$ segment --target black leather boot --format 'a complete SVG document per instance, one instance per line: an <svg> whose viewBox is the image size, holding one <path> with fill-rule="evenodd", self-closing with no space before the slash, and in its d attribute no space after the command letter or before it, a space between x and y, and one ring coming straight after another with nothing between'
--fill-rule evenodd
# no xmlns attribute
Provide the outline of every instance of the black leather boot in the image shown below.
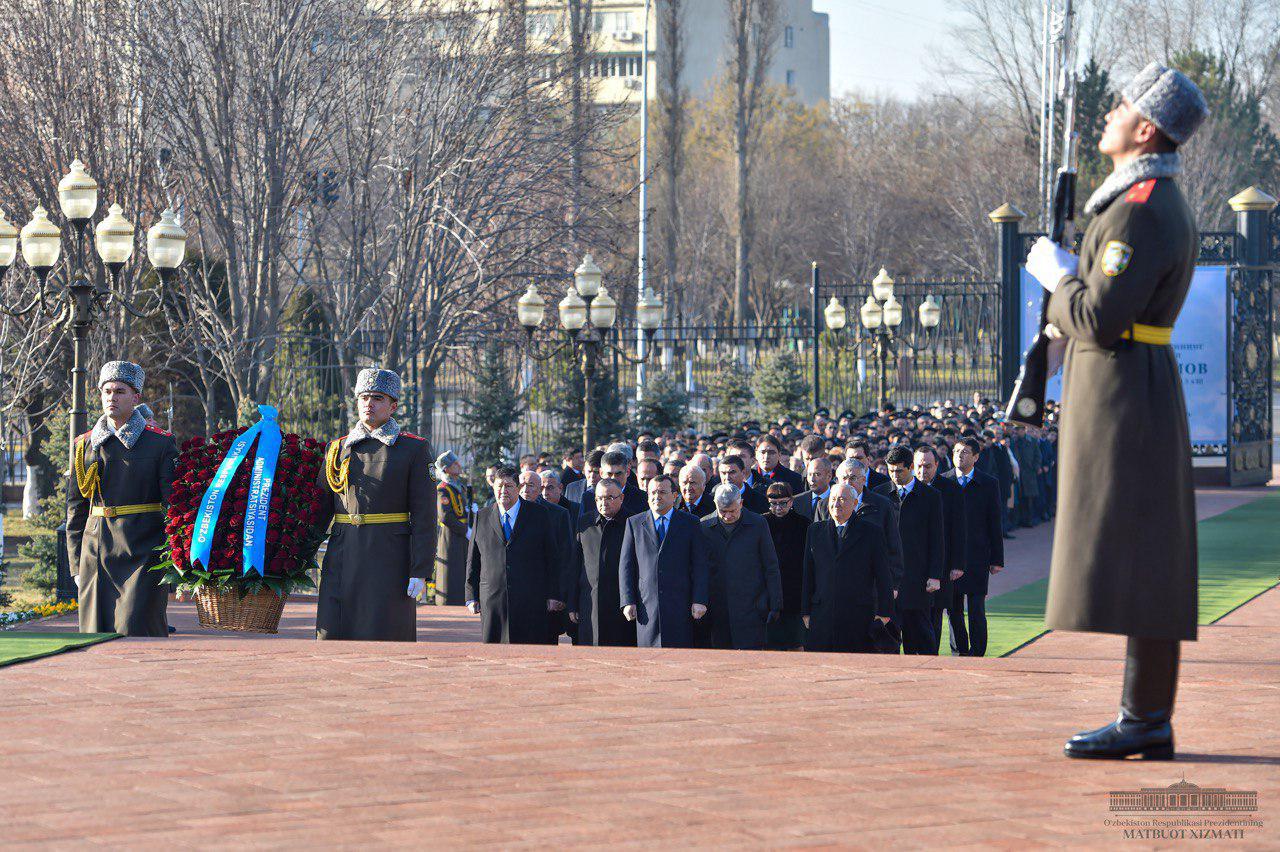
<svg viewBox="0 0 1280 852"><path fill-rule="evenodd" d="M1151 760L1171 760L1175 756L1171 718L1176 688L1180 644L1175 640L1158 640L1130 637L1127 646L1125 677L1120 716L1112 724L1074 736L1064 746L1065 755L1076 758L1121 759L1136 755Z"/></svg>

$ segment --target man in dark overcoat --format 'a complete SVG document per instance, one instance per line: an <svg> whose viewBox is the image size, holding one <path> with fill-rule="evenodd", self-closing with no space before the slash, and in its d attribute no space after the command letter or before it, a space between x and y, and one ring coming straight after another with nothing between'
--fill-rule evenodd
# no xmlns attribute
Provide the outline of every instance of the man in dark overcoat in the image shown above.
<svg viewBox="0 0 1280 852"><path fill-rule="evenodd" d="M77 436L73 448L73 468L67 484L66 546L70 569L78 588L79 630L86 633L118 633L130 636L167 636L167 590L160 582L160 573L148 570L158 560L153 551L165 541L165 506L169 499L178 451L172 434L148 423L138 410L145 374L137 364L115 360L101 367L98 385L104 413L90 432Z"/></svg>
<svg viewBox="0 0 1280 852"><path fill-rule="evenodd" d="M700 520L716 510L711 490L707 488L706 475L702 468L695 464L689 463L683 466L678 475L681 497L679 507Z"/></svg>
<svg viewBox="0 0 1280 852"><path fill-rule="evenodd" d="M951 605L954 582L963 576L965 568L967 526L964 513L964 495L955 480L939 474L940 462L939 451L927 444L917 448L914 457L914 472L916 480L934 489L941 495L943 508L944 560L940 589L933 597L930 619L934 637L933 654L940 649L944 614Z"/></svg>
<svg viewBox="0 0 1280 852"><path fill-rule="evenodd" d="M624 616L637 623L637 645L641 647L692 647L694 643L694 622L705 617L709 600L710 565L699 521L688 513L675 510L676 486L672 477L662 473L649 482L649 510L627 518L619 570L619 582Z"/></svg>
<svg viewBox="0 0 1280 852"><path fill-rule="evenodd" d="M321 488L332 493L332 499L324 501L318 524L321 530L333 525L323 563L317 608L317 638L374 641L416 641L416 601L426 590L426 578L433 572L437 530L436 496L431 474L432 456L426 440L401 430L393 417L401 391L400 377L390 370L366 369L359 372L355 392L360 420L346 436L330 443L319 479Z"/></svg>
<svg viewBox="0 0 1280 852"><path fill-rule="evenodd" d="M759 650L765 647L767 625L777 619L782 607L782 588L778 562L767 523L761 515L743 509L741 493L726 482L715 489L716 511L700 521L711 563L710 603L708 612L715 647L743 650Z"/></svg>
<svg viewBox="0 0 1280 852"><path fill-rule="evenodd" d="M487 643L516 644L552 644L547 615L561 607L560 573L557 559L560 552L556 526L546 506L519 497L518 472L514 466L502 464L495 470L493 486L495 500L478 514L469 554L466 593L468 610L481 616L482 640Z"/></svg>
<svg viewBox="0 0 1280 852"><path fill-rule="evenodd" d="M903 652L907 654L937 655L937 643L932 634L931 615L934 600L940 588L945 559L942 500L938 492L918 482L912 473L913 454L907 446L900 445L891 449L886 457L891 481L887 486L881 486L877 491L895 503L898 509L898 527L903 549L903 574L896 601L896 620L902 631Z"/></svg>
<svg viewBox="0 0 1280 852"><path fill-rule="evenodd" d="M604 479L596 485L597 512L593 518L579 517L573 559L563 575L563 596L569 611L569 619L576 627L576 645L636 647L636 624L623 616L619 586L619 566L627 516L623 507L623 491L614 480Z"/></svg>
<svg viewBox="0 0 1280 852"><path fill-rule="evenodd" d="M857 459L845 459L836 470L839 482L850 487L854 495L854 514L858 519L871 523L879 529L885 541L892 583L892 592L895 599L901 586L903 571L902 545L899 531L898 505L887 497L874 492L868 484L869 467Z"/></svg>
<svg viewBox="0 0 1280 852"><path fill-rule="evenodd" d="M465 594L466 563L470 533L470 516L466 486L462 482L463 471L462 464L453 452L445 452L438 457L435 466L439 481L436 487L438 500L437 510L439 527L436 552L435 575L435 597L437 605L463 605Z"/></svg>
<svg viewBox="0 0 1280 852"><path fill-rule="evenodd" d="M547 509L554 531L557 550L554 563L557 574L557 589L559 589L559 578L565 567L573 563L574 533L576 526L576 512L544 496L544 482L555 477L555 485L559 487L558 474L554 471L548 470L541 472L526 470L521 472L518 480L520 497L524 500L537 503ZM548 613L548 629L550 633L550 643L556 644L561 633L573 627L569 621L559 593L556 593L551 609ZM552 489L551 493L559 496L559 491Z"/></svg>
<svg viewBox="0 0 1280 852"><path fill-rule="evenodd" d="M1204 98L1193 82L1181 73L1152 62L1124 88L1122 101L1108 113L1098 149L1113 160L1114 169L1084 206L1091 218L1078 260L1047 239L1036 243L1028 258L1027 271L1052 293L1048 307L1049 333L1066 339L1060 443L1057 530L1053 550L1045 623L1049 628L1117 633L1129 637L1120 717L1111 725L1073 737L1064 748L1070 757L1121 758L1131 755L1167 759L1173 756L1172 716L1180 641L1197 638L1197 546L1189 432L1178 364L1169 340L1190 285L1200 243L1191 210L1174 177L1182 170L1178 151L1208 114Z"/></svg>
<svg viewBox="0 0 1280 852"><path fill-rule="evenodd" d="M966 437L957 442L953 449L954 468L941 476L940 481L954 482L960 489L964 503L965 551L963 572L954 582L948 607L952 656L985 656L987 644L987 624L985 604L990 576L1003 570L1003 525L1000 504L1000 484L995 478L978 469L975 463L984 449L976 438ZM969 625L966 631L966 610Z"/></svg>
<svg viewBox="0 0 1280 852"><path fill-rule="evenodd" d="M893 610L892 582L883 536L878 527L855 516L854 508L857 497L849 486L835 483L831 489L829 519L812 523L807 535L800 609L807 629L805 650L816 652L873 652L871 621L876 618L882 623L889 623Z"/></svg>
<svg viewBox="0 0 1280 852"><path fill-rule="evenodd" d="M782 464L781 442L772 435L763 435L755 446L755 459L758 467L752 472L752 482L754 487L763 497L769 486L777 482L786 483L791 489L793 494L800 492L804 486L804 477Z"/></svg>

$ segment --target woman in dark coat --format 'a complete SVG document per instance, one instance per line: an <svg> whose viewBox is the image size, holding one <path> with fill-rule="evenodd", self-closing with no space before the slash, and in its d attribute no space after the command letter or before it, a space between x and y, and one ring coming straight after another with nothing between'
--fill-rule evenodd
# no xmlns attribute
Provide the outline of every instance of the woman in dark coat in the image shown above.
<svg viewBox="0 0 1280 852"><path fill-rule="evenodd" d="M774 650L803 650L806 633L800 611L800 600L802 591L804 552L810 519L794 511L790 485L776 482L767 489L770 511L766 516L778 561L782 582L783 604L779 619L768 626L767 648Z"/></svg>

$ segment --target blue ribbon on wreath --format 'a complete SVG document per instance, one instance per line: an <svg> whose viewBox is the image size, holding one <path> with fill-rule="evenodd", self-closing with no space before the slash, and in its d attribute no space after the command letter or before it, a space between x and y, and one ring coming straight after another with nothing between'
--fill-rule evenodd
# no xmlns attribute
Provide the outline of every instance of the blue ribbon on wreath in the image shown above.
<svg viewBox="0 0 1280 852"><path fill-rule="evenodd" d="M257 441L244 521L244 532L242 552L244 572L254 571L261 576L264 572L271 495L282 441L282 434L277 421L278 411L270 405L258 405L260 420L251 426L234 441L201 500L193 532L190 554L190 563L208 569L216 526L224 498L239 467L248 455L253 443Z"/></svg>

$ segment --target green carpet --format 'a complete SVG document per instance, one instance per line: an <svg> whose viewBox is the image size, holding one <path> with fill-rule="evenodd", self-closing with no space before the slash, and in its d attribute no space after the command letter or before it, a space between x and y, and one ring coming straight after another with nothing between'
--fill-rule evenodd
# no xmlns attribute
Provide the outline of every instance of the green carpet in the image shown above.
<svg viewBox="0 0 1280 852"><path fill-rule="evenodd" d="M1198 523L1199 565L1199 625L1211 624L1280 582L1280 492L1273 492L1254 501ZM988 656L1006 656L1048 632L1044 627L1044 614L1048 583L1046 578L989 599L987 605L989 631ZM950 653L944 635L943 654Z"/></svg>
<svg viewBox="0 0 1280 852"><path fill-rule="evenodd" d="M0 667L20 662L36 659L118 638L120 634L110 633L79 634L75 633L44 633L8 631L0 633Z"/></svg>

